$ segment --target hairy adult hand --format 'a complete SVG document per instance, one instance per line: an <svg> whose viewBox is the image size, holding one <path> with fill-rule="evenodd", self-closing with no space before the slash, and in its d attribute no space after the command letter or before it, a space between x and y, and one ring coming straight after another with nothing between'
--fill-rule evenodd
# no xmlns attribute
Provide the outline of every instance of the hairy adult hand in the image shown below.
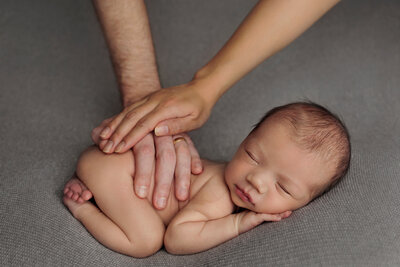
<svg viewBox="0 0 400 267"><path fill-rule="evenodd" d="M160 136L173 135L189 131L200 127L208 118L217 99L211 97L206 94L202 84L194 81L185 84L160 90L153 93L141 100L127 107L120 113L104 124L104 129L99 136L104 140L99 143L99 147L106 153L121 153L125 152L132 147L149 133L155 129L155 135Z"/></svg>
<svg viewBox="0 0 400 267"><path fill-rule="evenodd" d="M175 176L175 196L182 201L186 200L189 195L190 179L191 173L199 175L202 171L202 163L198 153L190 137L186 134L182 134L174 136L170 136L156 137L153 133L149 133L133 147L133 151L135 160L135 172L134 187L136 195L141 198L146 198L149 192L151 180L155 169L155 185L153 193L153 204L156 209L163 209L166 205L166 200L168 199L173 179ZM100 133L104 128L115 116L105 120L97 127L92 132L92 139L98 146L101 142ZM182 141L173 141L178 139Z"/></svg>

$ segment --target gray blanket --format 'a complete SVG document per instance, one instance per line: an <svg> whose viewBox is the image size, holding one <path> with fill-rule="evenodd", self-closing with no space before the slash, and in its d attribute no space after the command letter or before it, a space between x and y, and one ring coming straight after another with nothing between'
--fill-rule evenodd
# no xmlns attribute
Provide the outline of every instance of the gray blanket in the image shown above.
<svg viewBox="0 0 400 267"><path fill-rule="evenodd" d="M190 133L202 157L214 160L229 160L254 123L270 108L296 100L309 99L326 106L343 118L351 133L353 149L352 165L347 176L329 192L293 213L289 218L277 223L266 223L217 247L195 255L181 256L170 255L163 250L146 259L135 259L113 252L96 241L62 204L62 188L74 170L79 153L91 144L90 130L102 120L120 111L118 89L104 37L90 1L46 0L1 0L0 5L0 244L0 266L192 266L203 265L340 266L400 266L400 12L400 2L371 0L343 1L288 47L266 61L239 82L220 99L205 127ZM205 64L222 46L256 2L235 0L159 1L147 1L162 84L166 87L189 81L196 70Z"/></svg>

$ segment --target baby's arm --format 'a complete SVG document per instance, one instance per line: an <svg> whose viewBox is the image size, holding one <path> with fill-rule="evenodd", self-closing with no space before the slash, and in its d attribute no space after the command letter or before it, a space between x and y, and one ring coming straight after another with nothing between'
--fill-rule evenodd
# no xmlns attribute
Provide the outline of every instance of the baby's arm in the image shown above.
<svg viewBox="0 0 400 267"><path fill-rule="evenodd" d="M265 221L279 221L280 219L289 216L286 214L260 214L250 211L246 211L235 214L231 214L233 205L232 205L229 194L226 189L223 191L215 188L220 185L209 181L201 190L174 218L170 223L166 231L164 238L164 246L169 253L178 254L186 254L195 253L209 249L227 241L251 229Z"/></svg>
<svg viewBox="0 0 400 267"><path fill-rule="evenodd" d="M189 203L173 220L169 225L164 236L164 246L169 253L176 254L188 254L195 253L206 250L237 236L238 234L236 223L236 215L232 213L221 218L214 218L202 210L200 203Z"/></svg>

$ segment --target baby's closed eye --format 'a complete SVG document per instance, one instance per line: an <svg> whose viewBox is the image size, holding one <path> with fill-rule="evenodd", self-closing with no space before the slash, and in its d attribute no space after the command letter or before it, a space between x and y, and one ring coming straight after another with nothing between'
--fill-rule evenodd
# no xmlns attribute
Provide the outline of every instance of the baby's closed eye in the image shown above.
<svg viewBox="0 0 400 267"><path fill-rule="evenodd" d="M278 186L287 194L291 196L291 195L288 190L285 189L282 185L278 183Z"/></svg>

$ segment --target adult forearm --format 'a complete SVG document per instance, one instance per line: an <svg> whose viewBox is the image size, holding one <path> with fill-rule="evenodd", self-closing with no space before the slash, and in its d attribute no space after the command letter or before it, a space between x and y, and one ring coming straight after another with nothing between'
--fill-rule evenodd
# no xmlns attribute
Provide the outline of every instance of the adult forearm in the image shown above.
<svg viewBox="0 0 400 267"><path fill-rule="evenodd" d="M208 94L218 98L240 79L263 61L285 47L300 35L307 29L340 0L261 0L255 6L229 40L213 59L196 73L194 79L208 80L208 83L213 85L210 90L206 88Z"/></svg>
<svg viewBox="0 0 400 267"><path fill-rule="evenodd" d="M155 55L149 23L145 4L143 0L93 0L94 4L108 44L112 60L119 84L122 99L124 106L134 102L149 94L161 88L157 68Z"/></svg>

